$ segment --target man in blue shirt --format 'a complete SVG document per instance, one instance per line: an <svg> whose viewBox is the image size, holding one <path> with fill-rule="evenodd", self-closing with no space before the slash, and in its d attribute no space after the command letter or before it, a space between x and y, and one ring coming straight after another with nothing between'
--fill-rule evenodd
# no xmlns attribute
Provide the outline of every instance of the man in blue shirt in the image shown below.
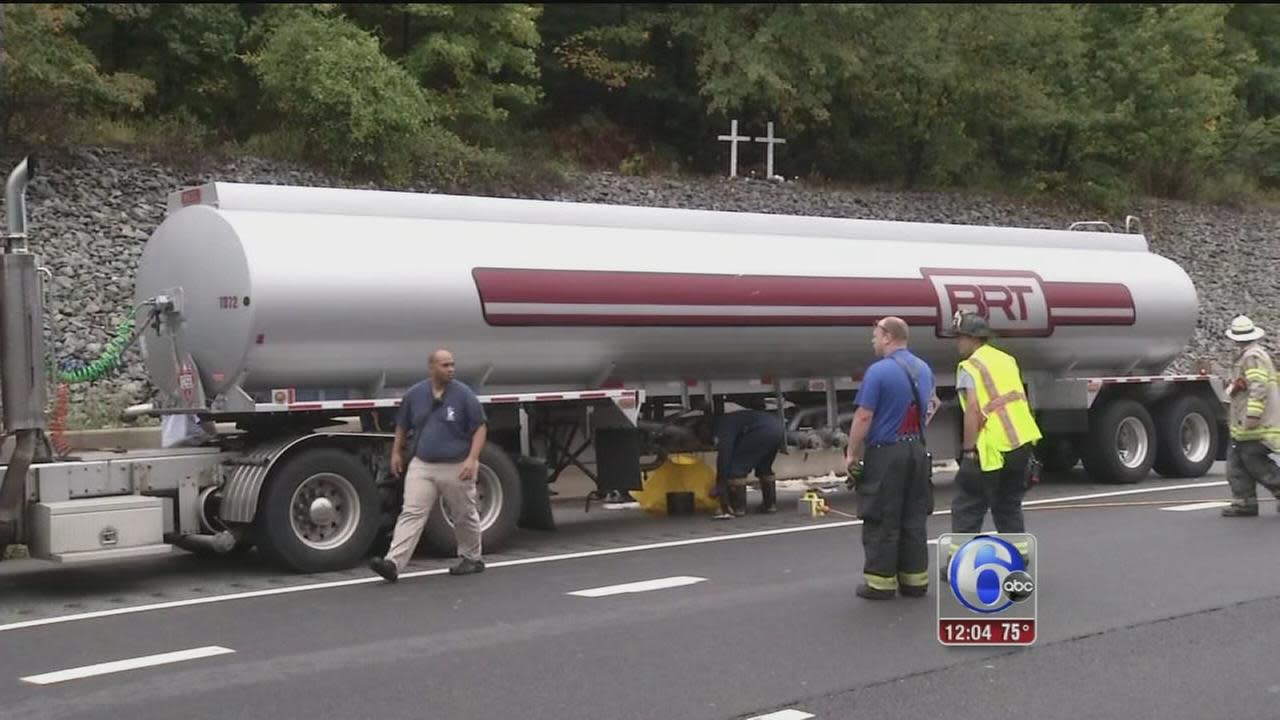
<svg viewBox="0 0 1280 720"><path fill-rule="evenodd" d="M873 331L873 348L880 359L866 371L854 403L858 406L851 427L846 460L852 468L861 462L861 477L853 469L859 516L863 519L864 577L855 594L866 599L891 599L897 591L907 597L925 597L929 582L926 520L933 508L929 461L923 440L924 427L929 418L927 410L934 391L934 376L926 363L907 349L909 328L901 318L888 317L878 321Z"/></svg>
<svg viewBox="0 0 1280 720"><path fill-rule="evenodd" d="M756 409L743 409L723 414L714 421L714 432L717 455L716 493L721 507L714 519L727 519L746 515L746 476L753 472L760 484L762 499L759 511L763 513L776 513L776 480L772 465L785 440L785 428L777 414Z"/></svg>
<svg viewBox="0 0 1280 720"><path fill-rule="evenodd" d="M483 572L480 522L477 504L476 480L480 453L487 439L486 417L481 403L469 387L454 378L456 361L448 350L436 350L429 360L430 378L414 385L403 397L396 422L396 433L390 459L393 475L404 475L404 501L387 557L372 559L369 567L393 583L408 564L438 497L442 496L453 523L461 561L449 571L453 576ZM405 473L404 458L411 430L413 438L413 454Z"/></svg>

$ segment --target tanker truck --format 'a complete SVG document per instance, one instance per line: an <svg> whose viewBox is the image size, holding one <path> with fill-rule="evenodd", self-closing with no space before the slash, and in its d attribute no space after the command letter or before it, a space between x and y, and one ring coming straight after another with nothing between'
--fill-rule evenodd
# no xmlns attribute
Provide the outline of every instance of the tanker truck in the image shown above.
<svg viewBox="0 0 1280 720"><path fill-rule="evenodd" d="M572 464L588 472L601 493L633 489L672 452L707 450L684 423L693 410L715 415L729 401L779 412L787 424L789 446L807 449L843 447L861 373L874 360L870 331L879 318L895 314L911 324L911 346L937 373L941 406L926 432L935 459L956 457L962 420L953 385L957 359L949 328L956 311L981 312L999 335L998 343L1019 358L1030 400L1044 434L1036 453L1051 473L1083 464L1096 480L1132 484L1154 470L1167 477L1201 477L1226 451L1223 388L1213 376L1160 374L1185 348L1197 320L1197 291L1180 266L1151 252L1139 226L1081 222L1062 230L854 220L359 190L216 183L174 191L166 217L146 243L136 274L137 337L157 399L132 414L193 414L231 428L199 447L60 457L41 441L47 429L45 367L42 275L26 239L24 192L33 167L24 161L9 177L2 306L4 431L17 439L0 488L0 543L26 542L35 557L70 563L189 550L215 554L255 545L266 558L298 572L353 567L384 543L401 504L402 481L390 472L389 456L399 395L425 375L429 352L447 346L458 358L459 376L481 395L491 426L477 481L485 547L501 547L524 516L550 513L545 483ZM454 542L446 513L434 513L423 542L436 552L451 553ZM580 460L589 444L595 462Z"/></svg>

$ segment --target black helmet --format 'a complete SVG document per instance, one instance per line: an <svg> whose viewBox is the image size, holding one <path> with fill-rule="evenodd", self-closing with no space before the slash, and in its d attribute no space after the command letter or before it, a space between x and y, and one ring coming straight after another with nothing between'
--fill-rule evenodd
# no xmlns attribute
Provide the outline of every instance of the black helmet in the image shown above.
<svg viewBox="0 0 1280 720"><path fill-rule="evenodd" d="M988 339L994 335L985 318L975 313L964 313L957 311L953 319L953 334Z"/></svg>

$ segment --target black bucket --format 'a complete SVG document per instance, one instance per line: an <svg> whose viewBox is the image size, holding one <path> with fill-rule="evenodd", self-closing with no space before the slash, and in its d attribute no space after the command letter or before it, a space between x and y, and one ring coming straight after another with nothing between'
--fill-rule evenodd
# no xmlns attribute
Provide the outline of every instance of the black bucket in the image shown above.
<svg viewBox="0 0 1280 720"><path fill-rule="evenodd" d="M693 492L686 491L666 493L667 514L671 516L690 516L694 514L695 503L694 502L695 497Z"/></svg>

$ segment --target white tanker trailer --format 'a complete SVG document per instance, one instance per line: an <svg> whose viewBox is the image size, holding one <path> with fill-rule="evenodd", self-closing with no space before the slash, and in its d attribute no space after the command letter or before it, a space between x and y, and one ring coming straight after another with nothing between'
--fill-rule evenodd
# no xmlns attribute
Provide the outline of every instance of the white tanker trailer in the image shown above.
<svg viewBox="0 0 1280 720"><path fill-rule="evenodd" d="M13 462L0 491L0 543L27 541L38 556L65 562L187 549L218 552L252 543L276 561L303 572L345 567L362 561L395 521L400 491L388 465L392 418L402 390L424 377L429 351L444 345L456 353L460 375L487 403L492 429L479 480L486 548L501 545L520 519L546 513L546 477L579 462L572 438L581 434L594 445L599 491L638 489L643 471L696 440L672 419L690 408L718 412L724 399L775 409L789 423L788 441L807 448L842 446L860 374L872 360L870 328L881 316L898 315L909 322L912 348L935 367L943 406L927 432L935 458L954 457L961 421L952 385L957 357L946 327L957 310L982 312L1020 363L1045 437L1038 450L1047 470L1066 470L1082 457L1091 475L1112 482L1137 482L1153 468L1165 476L1200 477L1225 453L1222 388L1208 376L1159 376L1194 332L1196 291L1182 268L1150 252L1142 234L1085 228L1057 231L646 208L386 192L215 183L174 193L167 217L146 245L135 281L147 370L161 397L148 413L196 413L240 428L200 448L73 460L37 456ZM14 305L9 288L39 284L34 265L14 284L5 263L5 430L36 438L44 428L42 382L9 382L9 369L44 363L38 339L10 347L9 337L41 314L38 292ZM26 172L22 166L9 178L10 256L26 253L20 208ZM450 552L453 533L438 513L425 534L434 550ZM360 418L359 430L339 427L338 418Z"/></svg>

